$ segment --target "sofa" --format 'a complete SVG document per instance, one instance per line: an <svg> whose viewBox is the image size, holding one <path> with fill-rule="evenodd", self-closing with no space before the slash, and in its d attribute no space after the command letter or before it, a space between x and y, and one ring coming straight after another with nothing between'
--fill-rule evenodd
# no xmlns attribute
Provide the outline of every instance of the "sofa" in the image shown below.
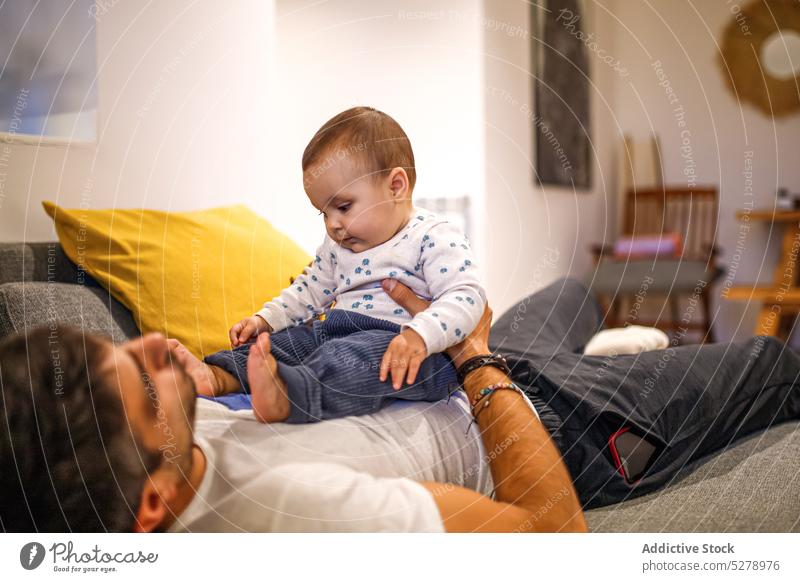
<svg viewBox="0 0 800 582"><path fill-rule="evenodd" d="M587 512L590 530L601 532L800 532L800 422L788 422L740 440L722 452L705 458L685 468L670 485L656 493ZM89 331L104 334L119 342L139 334L131 313L92 278L80 271L66 256L57 241L36 243L0 243L0 336L22 331L29 327L56 322L79 326Z"/></svg>

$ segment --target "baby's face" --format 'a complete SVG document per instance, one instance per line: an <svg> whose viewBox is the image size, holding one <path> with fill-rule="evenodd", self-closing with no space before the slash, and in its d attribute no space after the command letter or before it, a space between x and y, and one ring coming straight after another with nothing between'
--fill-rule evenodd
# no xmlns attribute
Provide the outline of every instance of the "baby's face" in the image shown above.
<svg viewBox="0 0 800 582"><path fill-rule="evenodd" d="M375 180L364 171L350 156L341 159L327 158L308 168L304 174L305 190L313 206L323 214L328 235L338 244L355 252L361 252L379 245L388 240L404 225L408 217L409 209L406 198L393 195L391 176Z"/></svg>

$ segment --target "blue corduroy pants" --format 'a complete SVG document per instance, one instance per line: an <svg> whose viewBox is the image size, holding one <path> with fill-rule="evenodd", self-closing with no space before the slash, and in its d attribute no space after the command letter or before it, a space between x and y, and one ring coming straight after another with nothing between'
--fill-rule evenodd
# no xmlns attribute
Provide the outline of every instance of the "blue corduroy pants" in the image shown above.
<svg viewBox="0 0 800 582"><path fill-rule="evenodd" d="M374 412L393 400L437 401L445 398L458 387L455 369L449 358L443 354L433 354L425 359L413 384L404 386L398 392L393 389L390 375L384 383L379 380L380 366L383 356L391 341L400 331L400 326L395 323L344 310L332 309L323 321L316 320L310 325L301 325L270 334L271 352L277 361L278 373L286 384L291 406L288 423L306 423L352 415L361 415ZM220 367L238 379L244 392L249 393L250 387L247 376L247 360L251 343L229 350L224 350L206 357L204 361L208 364Z"/></svg>

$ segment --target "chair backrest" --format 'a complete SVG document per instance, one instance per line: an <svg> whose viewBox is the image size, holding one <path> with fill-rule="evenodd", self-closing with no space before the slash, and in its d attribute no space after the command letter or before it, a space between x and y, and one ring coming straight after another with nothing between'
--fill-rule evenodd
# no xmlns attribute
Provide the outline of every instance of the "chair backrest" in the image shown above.
<svg viewBox="0 0 800 582"><path fill-rule="evenodd" d="M681 235L683 244L683 257L687 258L707 260L711 258L715 243L718 207L718 196L716 188L711 187L688 189L666 187L652 190L633 189L628 192L624 211L623 234L631 236L648 235L661 235L669 233L677 233Z"/></svg>

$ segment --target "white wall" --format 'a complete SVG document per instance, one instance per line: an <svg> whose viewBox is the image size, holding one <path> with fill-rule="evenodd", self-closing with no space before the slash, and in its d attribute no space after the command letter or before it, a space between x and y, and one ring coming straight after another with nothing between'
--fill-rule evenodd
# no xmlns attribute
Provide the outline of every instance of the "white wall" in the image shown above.
<svg viewBox="0 0 800 582"><path fill-rule="evenodd" d="M264 199L260 209L267 215L281 211L286 229L303 246L311 251L323 240L324 224L303 193L300 162L303 150L317 129L334 114L356 105L374 106L395 118L406 131L414 148L417 171L415 198L469 195L476 209L483 206L483 134L484 118L482 80L480 8L479 0L394 1L390 0L353 0L345 2L320 2L309 0L278 0L276 19L276 118L270 138L274 147L271 179L276 195ZM477 225L474 241L479 248L481 226ZM483 213L477 212L475 218L480 220Z"/></svg>
<svg viewBox="0 0 800 582"><path fill-rule="evenodd" d="M617 83L616 112L624 130L641 138L655 130L661 141L667 183L688 185L684 170L689 170L691 161L681 156L681 131L688 130L692 157L697 169L697 184L712 184L720 187L719 245L724 251L720 262L727 267L733 284L747 284L757 280L768 283L771 278L779 243L777 231L770 237L768 225L753 224L740 243L740 224L735 219L735 212L751 199L757 207L772 208L779 185L800 193L800 165L797 160L800 143L800 114L774 121L747 104L740 103L725 85L724 73L718 58L723 28L734 18L735 2L687 2L683 0L656 2L619 2L615 12L619 20L613 27L617 50L631 74L625 81ZM718 297L724 283L717 286L715 305L719 310L715 326L719 340L752 335L758 306L729 302ZM660 60L664 74L686 113L686 128L679 128L674 110L679 104L668 104L665 86L660 85L653 64ZM752 150L753 197L745 194L745 155Z"/></svg>
<svg viewBox="0 0 800 582"><path fill-rule="evenodd" d="M40 201L48 198L69 207L144 207L162 209L188 209L242 202L255 206L269 194L267 145L274 137L269 130L270 100L275 88L269 82L269 43L273 25L272 2L260 0L239 0L222 5L212 0L185 0L161 3L109 2L98 12L97 43L99 103L97 144L86 146L38 146L13 142L4 158L5 179L0 199L0 240L53 240L52 225L41 208Z"/></svg>
<svg viewBox="0 0 800 582"><path fill-rule="evenodd" d="M495 313L500 314L524 296L563 275L584 276L591 266L590 243L604 240L613 223L615 180L614 146L617 132L611 100L616 73L590 53L592 74L591 101L592 107L593 187L586 192L556 187L541 187L534 181L533 126L530 112L533 108L531 65L530 3L524 0L484 1L485 8L486 126L487 233L488 279L495 289L491 299ZM608 14L591 4L581 23L586 33L593 33L598 43L612 52L613 41Z"/></svg>

